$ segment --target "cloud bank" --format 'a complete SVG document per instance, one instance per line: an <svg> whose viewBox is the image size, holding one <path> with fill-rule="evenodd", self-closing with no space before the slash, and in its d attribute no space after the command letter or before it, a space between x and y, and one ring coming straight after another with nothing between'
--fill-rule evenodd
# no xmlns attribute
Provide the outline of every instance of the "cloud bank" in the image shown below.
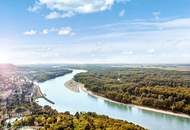
<svg viewBox="0 0 190 130"><path fill-rule="evenodd" d="M85 14L99 12L111 9L111 8L115 3L126 2L130 0L36 0L33 6L29 7L28 11L34 12L38 10L43 7L44 7L49 10L49 14L46 17L46 19L53 19L62 18L71 17L77 14Z"/></svg>

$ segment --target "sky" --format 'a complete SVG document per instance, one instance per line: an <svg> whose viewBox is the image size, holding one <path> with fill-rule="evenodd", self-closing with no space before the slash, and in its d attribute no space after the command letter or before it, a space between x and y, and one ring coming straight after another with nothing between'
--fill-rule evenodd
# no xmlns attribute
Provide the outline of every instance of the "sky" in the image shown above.
<svg viewBox="0 0 190 130"><path fill-rule="evenodd" d="M186 63L190 63L190 0L1 0L0 7L0 63L25 64L70 63L90 64L99 63L105 63L152 64L177 63L181 64Z"/></svg>

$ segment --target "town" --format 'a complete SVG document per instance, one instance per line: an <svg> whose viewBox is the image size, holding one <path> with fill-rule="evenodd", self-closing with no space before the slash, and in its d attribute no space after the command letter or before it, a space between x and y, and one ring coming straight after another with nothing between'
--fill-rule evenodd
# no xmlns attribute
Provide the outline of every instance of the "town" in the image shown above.
<svg viewBox="0 0 190 130"><path fill-rule="evenodd" d="M40 79L44 76L40 76L36 79L31 78L32 76L30 75L31 71L33 75L34 75L32 70L22 70L17 67L13 65L0 65L0 122L4 121L13 117L17 117L25 115L30 115L31 111L28 107L32 104L36 102L36 99L41 98L45 99L47 101L52 104L54 104L54 102L45 97L45 96L41 91L39 86L36 80ZM62 74L68 73L69 71L61 70ZM38 76L39 75L43 73L41 73L34 74ZM53 73L57 74L57 70Z"/></svg>
<svg viewBox="0 0 190 130"><path fill-rule="evenodd" d="M27 108L27 104L32 104L38 98L45 98L45 97L40 90L39 86L33 80L29 79L27 75L21 71L19 71L17 67L12 65L1 65L0 68L0 113L0 122L2 122L13 117L17 117L31 114L31 111Z"/></svg>
<svg viewBox="0 0 190 130"><path fill-rule="evenodd" d="M15 74L6 74L0 75L0 92L1 90L0 97L0 104L1 112L5 113L4 114L0 114L4 116L3 118L9 118L9 117L11 113L8 113L7 110L12 106L24 103L30 103L33 101L34 93L34 83L28 79L28 78L21 74L13 73Z"/></svg>

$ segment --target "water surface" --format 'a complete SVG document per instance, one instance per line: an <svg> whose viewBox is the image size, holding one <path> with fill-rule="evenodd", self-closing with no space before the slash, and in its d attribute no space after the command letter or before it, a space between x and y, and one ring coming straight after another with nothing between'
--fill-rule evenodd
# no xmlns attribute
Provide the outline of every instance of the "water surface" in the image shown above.
<svg viewBox="0 0 190 130"><path fill-rule="evenodd" d="M52 105L42 99L39 100L39 104L42 105L50 105L54 108L58 110L60 112L69 111L74 114L74 113L79 112L95 112L99 114L102 114L107 115L113 118L121 119L129 121L142 126L149 129L154 130L190 130L190 119L176 116L169 115L161 113L149 111L147 110L143 110L139 108L127 105L119 104L107 101L104 100L90 95L83 91L80 91L79 93L71 91L72 90L67 89L64 85L65 82L73 78L74 75L81 72L85 72L82 70L75 70L70 74L68 74L64 76L51 80L45 82L40 84L42 91L42 92L46 94L48 98L55 102L55 105Z"/></svg>

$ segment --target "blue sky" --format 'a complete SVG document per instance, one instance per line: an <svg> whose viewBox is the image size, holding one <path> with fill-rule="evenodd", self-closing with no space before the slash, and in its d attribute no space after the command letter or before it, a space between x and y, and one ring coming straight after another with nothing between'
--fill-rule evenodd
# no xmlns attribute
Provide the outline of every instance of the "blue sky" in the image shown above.
<svg viewBox="0 0 190 130"><path fill-rule="evenodd" d="M0 63L28 64L43 63L190 63L190 0L95 0L24 0L1 0L0 9L0 42L1 46L0 51Z"/></svg>

